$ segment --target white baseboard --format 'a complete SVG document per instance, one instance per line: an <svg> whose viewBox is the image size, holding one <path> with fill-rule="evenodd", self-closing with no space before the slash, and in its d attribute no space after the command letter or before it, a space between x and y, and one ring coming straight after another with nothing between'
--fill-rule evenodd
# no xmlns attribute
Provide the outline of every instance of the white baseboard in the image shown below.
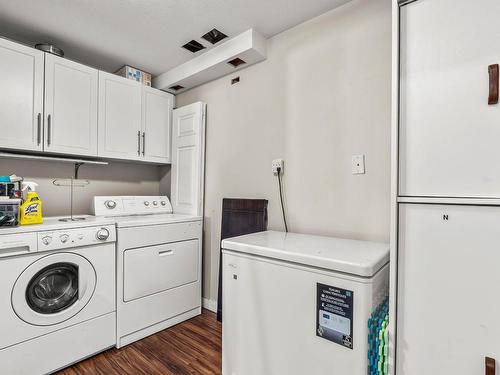
<svg viewBox="0 0 500 375"><path fill-rule="evenodd" d="M217 311L217 302L216 300L212 300L205 298L203 298L202 301L202 307L206 309L216 313Z"/></svg>

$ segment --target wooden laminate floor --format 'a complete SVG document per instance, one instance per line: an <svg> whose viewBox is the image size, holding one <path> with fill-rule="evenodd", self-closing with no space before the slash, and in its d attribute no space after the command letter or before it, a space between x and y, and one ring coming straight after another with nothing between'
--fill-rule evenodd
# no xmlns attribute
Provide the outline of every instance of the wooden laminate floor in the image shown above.
<svg viewBox="0 0 500 375"><path fill-rule="evenodd" d="M193 375L197 374L208 375L221 374L221 324L216 321L216 315L204 309L202 315L129 345L121 349L111 349L72 366L57 373L57 375L182 375L186 374Z"/></svg>

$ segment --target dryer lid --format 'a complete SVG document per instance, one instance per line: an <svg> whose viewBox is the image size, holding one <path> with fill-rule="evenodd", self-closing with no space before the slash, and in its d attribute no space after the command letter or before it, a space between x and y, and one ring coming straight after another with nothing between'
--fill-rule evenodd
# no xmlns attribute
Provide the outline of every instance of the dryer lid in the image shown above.
<svg viewBox="0 0 500 375"><path fill-rule="evenodd" d="M389 244L346 239L300 234L271 231L266 231L222 240L223 249L291 262L303 265L366 277L372 277L385 265L389 262Z"/></svg>

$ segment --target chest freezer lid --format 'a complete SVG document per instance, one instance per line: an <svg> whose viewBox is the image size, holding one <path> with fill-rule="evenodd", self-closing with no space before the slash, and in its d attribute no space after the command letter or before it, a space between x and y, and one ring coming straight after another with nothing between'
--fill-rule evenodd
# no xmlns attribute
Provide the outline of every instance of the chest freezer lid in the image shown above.
<svg viewBox="0 0 500 375"><path fill-rule="evenodd" d="M389 262L389 245L385 243L370 242L329 237L271 231L267 231L222 240L222 248L233 251L311 266L370 278Z"/></svg>

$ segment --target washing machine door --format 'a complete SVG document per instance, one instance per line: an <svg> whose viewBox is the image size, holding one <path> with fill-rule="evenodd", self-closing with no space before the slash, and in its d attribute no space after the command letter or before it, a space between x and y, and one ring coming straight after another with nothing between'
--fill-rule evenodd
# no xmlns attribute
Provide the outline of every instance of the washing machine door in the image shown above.
<svg viewBox="0 0 500 375"><path fill-rule="evenodd" d="M57 253L43 257L29 265L21 274L14 285L12 293L12 304L15 312L19 318L32 325L46 326L58 324L67 320L78 314L90 300L94 292L96 284L96 272L91 263L85 257L72 253Z"/></svg>

